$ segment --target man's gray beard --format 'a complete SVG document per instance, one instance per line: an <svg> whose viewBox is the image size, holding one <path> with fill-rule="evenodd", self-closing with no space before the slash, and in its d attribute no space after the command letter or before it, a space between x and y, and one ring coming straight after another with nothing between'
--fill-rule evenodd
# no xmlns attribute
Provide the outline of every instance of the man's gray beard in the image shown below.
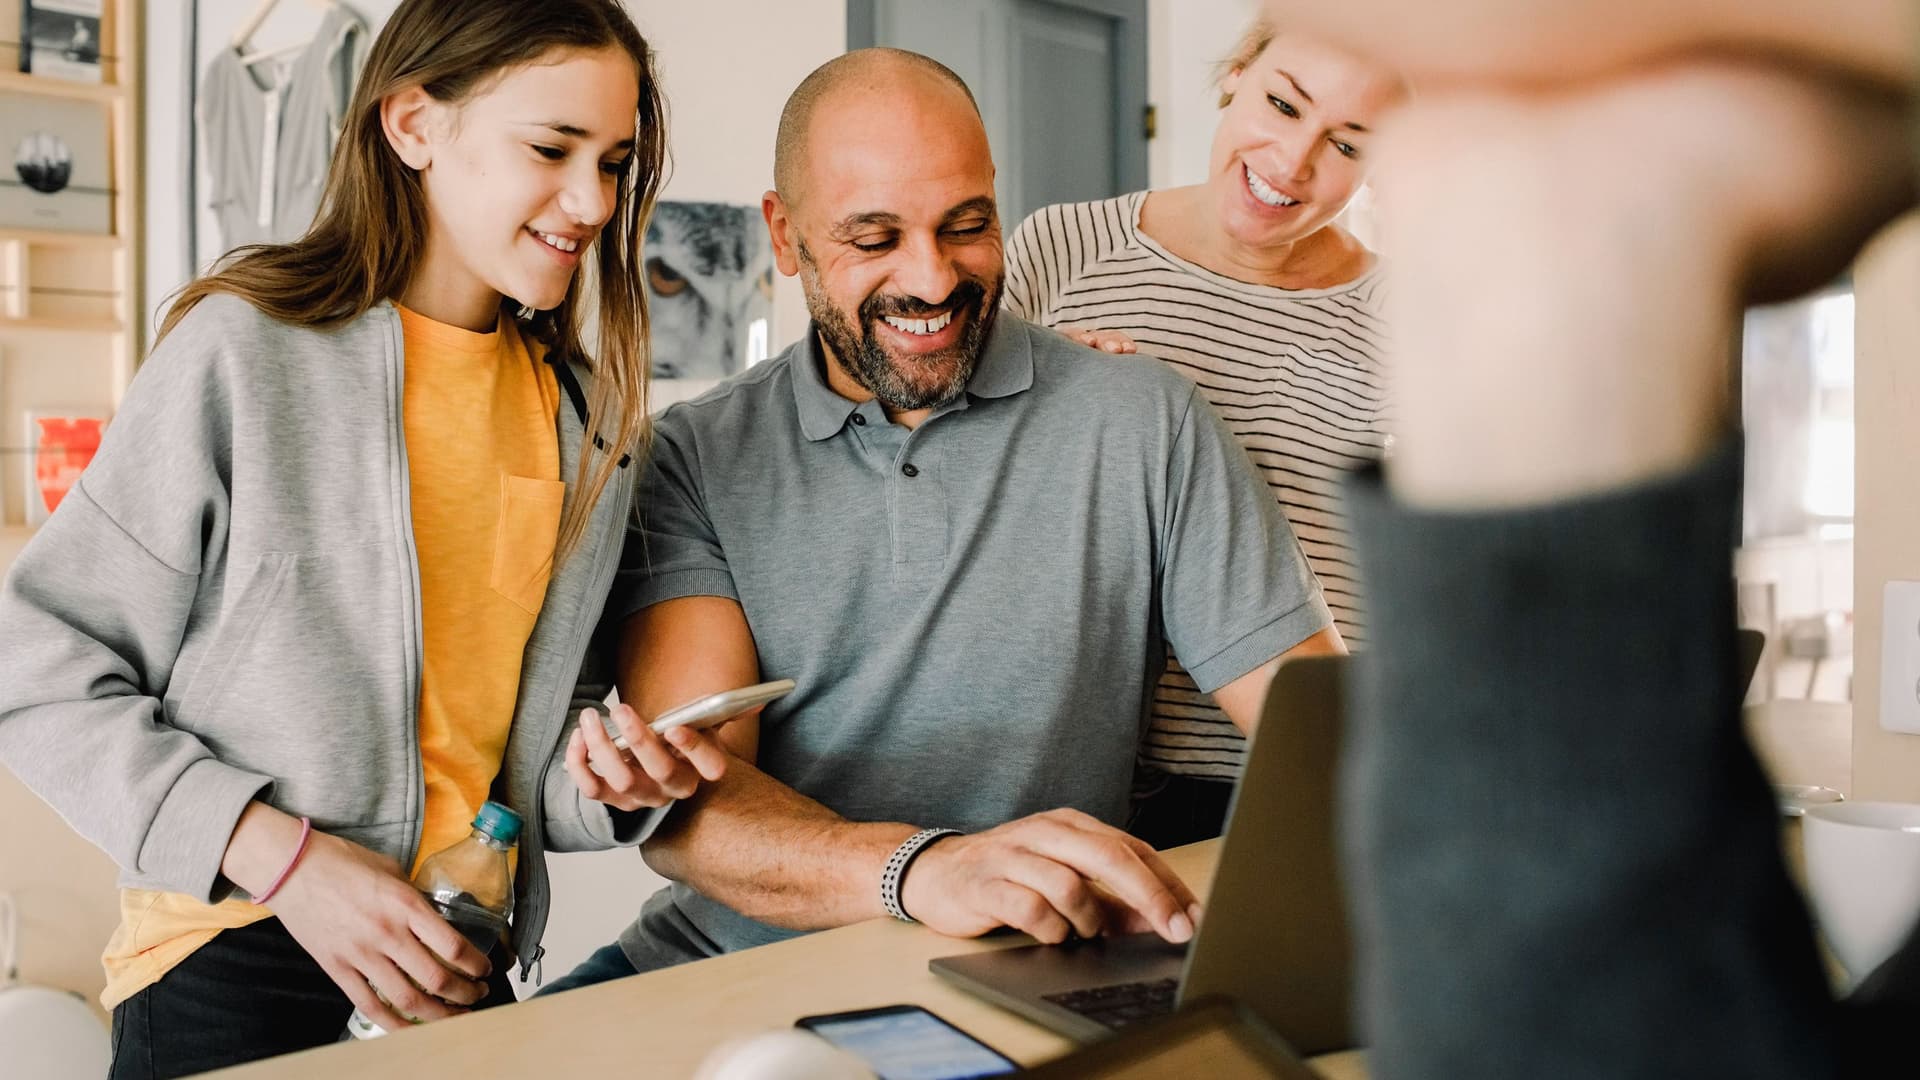
<svg viewBox="0 0 1920 1080"><path fill-rule="evenodd" d="M951 348L926 357L895 360L878 341L873 320L863 319L859 334L845 314L826 299L816 277L809 273L804 277L808 309L823 340L846 374L892 411L911 411L937 407L957 398L965 389L979 363L998 304L1001 288L997 282L977 308L966 308L967 320L961 340ZM901 373L900 364L912 364L925 368L946 367L946 375L931 386L909 380Z"/></svg>

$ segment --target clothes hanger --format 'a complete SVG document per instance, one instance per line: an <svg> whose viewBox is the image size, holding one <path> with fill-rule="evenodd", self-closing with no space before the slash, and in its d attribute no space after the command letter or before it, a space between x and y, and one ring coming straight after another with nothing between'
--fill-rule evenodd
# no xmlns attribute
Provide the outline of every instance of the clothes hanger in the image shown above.
<svg viewBox="0 0 1920 1080"><path fill-rule="evenodd" d="M274 49L242 54L239 58L239 63L245 67L252 67L263 61L284 57L299 53L312 44L312 39L307 39Z"/></svg>
<svg viewBox="0 0 1920 1080"><path fill-rule="evenodd" d="M241 65L250 66L263 60L298 52L311 43L311 39L305 40L276 49L247 53L244 49L254 34L279 4L281 0L262 0L249 17L241 23L230 42L231 48L238 54ZM337 0L309 0L310 5L324 12L338 6Z"/></svg>
<svg viewBox="0 0 1920 1080"><path fill-rule="evenodd" d="M240 24L231 40L231 47L237 52L243 50L248 42L259 27L278 5L279 0L262 0L247 19Z"/></svg>

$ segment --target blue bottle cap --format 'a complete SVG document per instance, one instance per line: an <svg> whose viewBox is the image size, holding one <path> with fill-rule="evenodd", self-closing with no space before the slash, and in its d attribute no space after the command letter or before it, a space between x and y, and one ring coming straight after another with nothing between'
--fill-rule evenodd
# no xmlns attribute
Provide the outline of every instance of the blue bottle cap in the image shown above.
<svg viewBox="0 0 1920 1080"><path fill-rule="evenodd" d="M478 810L472 826L501 843L510 845L516 842L523 825L521 817L513 810L499 803L488 801Z"/></svg>

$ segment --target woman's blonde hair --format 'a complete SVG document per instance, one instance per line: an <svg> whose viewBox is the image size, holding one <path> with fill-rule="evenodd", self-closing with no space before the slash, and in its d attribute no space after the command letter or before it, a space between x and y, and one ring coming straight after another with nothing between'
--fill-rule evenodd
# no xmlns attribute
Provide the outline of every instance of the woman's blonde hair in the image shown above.
<svg viewBox="0 0 1920 1080"><path fill-rule="evenodd" d="M1232 52L1216 64L1214 71L1214 83L1219 86L1229 76L1245 69L1253 63L1277 37L1277 27L1271 20L1262 16L1255 18L1237 40ZM1217 102L1219 108L1228 107L1234 96L1222 89Z"/></svg>
<svg viewBox="0 0 1920 1080"><path fill-rule="evenodd" d="M639 89L634 150L622 173L611 215L596 241L595 289L599 308L597 357L588 357L582 334L583 275L576 275L557 308L535 313L522 325L559 362L577 361L594 371L574 492L558 529L556 563L577 546L600 494L615 475L624 451L643 456L650 431L646 389L651 366L642 241L667 165L666 114L650 48L618 0L403 0L379 34L356 86L330 166L316 220L305 235L291 243L251 245L234 250L212 271L177 293L157 335L163 339L199 301L220 292L239 296L277 320L305 327L338 327L403 292L426 250L429 215L420 178L389 146L381 122L382 99L417 85L442 104L461 105L509 69L535 62L554 50L618 48L633 58ZM614 448L593 465L595 437L603 438Z"/></svg>

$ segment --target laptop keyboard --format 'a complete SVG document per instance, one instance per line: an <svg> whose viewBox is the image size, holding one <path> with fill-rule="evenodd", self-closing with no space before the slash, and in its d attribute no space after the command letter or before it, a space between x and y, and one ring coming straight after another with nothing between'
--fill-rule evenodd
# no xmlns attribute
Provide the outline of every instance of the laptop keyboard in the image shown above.
<svg viewBox="0 0 1920 1080"><path fill-rule="evenodd" d="M1175 1010L1178 982L1174 977L1159 980L1124 983L1045 995L1044 1000L1111 1028L1118 1029L1143 1021L1169 1015Z"/></svg>

